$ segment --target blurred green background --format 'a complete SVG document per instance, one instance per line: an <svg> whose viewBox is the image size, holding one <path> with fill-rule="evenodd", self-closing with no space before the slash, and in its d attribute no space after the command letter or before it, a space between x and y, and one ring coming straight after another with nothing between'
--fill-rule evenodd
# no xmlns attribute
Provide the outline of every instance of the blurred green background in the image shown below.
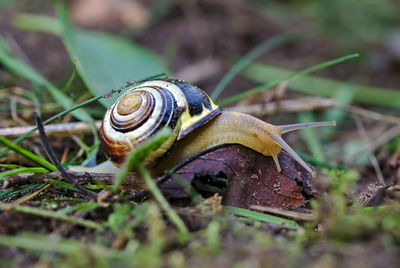
<svg viewBox="0 0 400 268"><path fill-rule="evenodd" d="M307 151L319 160L324 160L324 154L331 155L335 162L356 162L355 155L365 149L361 145L357 134L345 136L339 147L334 143L326 150L325 140L342 138L336 131L346 129L357 132L349 110L353 104L369 110L395 116L399 114L400 96L400 5L395 0L375 0L279 1L211 0L195 1L164 1L97 0L60 2L48 1L4 1L0 2L0 21L1 49L0 88L9 89L17 86L23 89L22 97L34 101L28 107L17 101L15 105L21 108L20 118L28 124L32 122L31 114L34 109L49 117L93 96L99 96L111 90L124 86L127 80L138 80L164 72L168 75L196 83L218 101L277 79L283 79L294 72L329 60L359 52L359 57L318 71L290 82L283 98L295 99L306 96L328 97L336 100L340 105L322 112L283 115L278 113L265 119L275 123L291 123L296 121L337 120L339 127L334 130L322 130L317 133L302 131L306 146L299 145L301 150ZM105 109L114 101L115 97L101 100L103 106L93 103L85 111L72 113L75 118L86 121L101 119ZM375 119L367 118L365 123L372 140L382 135L391 126L381 121L378 128ZM12 112L9 103L12 98L8 91L3 91L1 118L12 118ZM21 120L5 120L2 127L21 125ZM267 102L266 96L243 101L247 103ZM388 148L392 153L397 147L396 139ZM221 94L214 92L217 87Z"/></svg>

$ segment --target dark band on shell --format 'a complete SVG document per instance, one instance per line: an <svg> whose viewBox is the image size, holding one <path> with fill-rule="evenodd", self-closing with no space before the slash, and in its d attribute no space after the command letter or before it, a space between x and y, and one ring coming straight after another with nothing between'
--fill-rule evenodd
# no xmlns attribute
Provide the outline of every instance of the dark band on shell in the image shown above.
<svg viewBox="0 0 400 268"><path fill-rule="evenodd" d="M212 110L211 100L209 98L203 91L194 85L184 82L177 80L171 82L175 83L174 84L180 88L186 99L189 112L191 116L199 115L202 114L204 108L210 110Z"/></svg>
<svg viewBox="0 0 400 268"><path fill-rule="evenodd" d="M158 131L167 126L173 129L175 126L179 117L181 110L177 108L177 104L175 99L171 92L163 89L159 87L151 87L155 90L159 92L162 98L161 101L162 105L160 113L155 121L157 123L153 125L148 129L141 135L137 137L138 140L142 140L146 138L156 134Z"/></svg>

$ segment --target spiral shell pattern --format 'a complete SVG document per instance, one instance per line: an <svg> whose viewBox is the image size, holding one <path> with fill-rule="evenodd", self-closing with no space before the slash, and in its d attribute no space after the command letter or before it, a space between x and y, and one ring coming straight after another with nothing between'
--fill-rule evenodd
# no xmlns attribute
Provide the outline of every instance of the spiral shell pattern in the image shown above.
<svg viewBox="0 0 400 268"><path fill-rule="evenodd" d="M100 131L100 135L102 146L107 155L112 162L117 165L121 165L126 155L148 138L154 135L163 128L168 127L173 129L172 136L168 139L170 144L176 139L180 139L196 128L196 127L205 123L217 115L221 112L220 108L214 104L202 90L188 83L178 80L157 79L159 80L150 80L135 86L119 98L106 112ZM152 160L165 153L168 149L162 151L148 157Z"/></svg>

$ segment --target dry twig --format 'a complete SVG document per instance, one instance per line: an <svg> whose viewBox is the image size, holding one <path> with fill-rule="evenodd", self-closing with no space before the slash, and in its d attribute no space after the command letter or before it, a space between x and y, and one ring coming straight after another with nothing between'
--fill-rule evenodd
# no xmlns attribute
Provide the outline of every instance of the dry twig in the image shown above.
<svg viewBox="0 0 400 268"><path fill-rule="evenodd" d="M376 120L394 124L400 124L400 118L395 116L388 115L382 114L372 111L367 110L359 107L353 106L345 106L347 107L343 107L343 109L347 110L347 111L361 115L361 116Z"/></svg>
<svg viewBox="0 0 400 268"><path fill-rule="evenodd" d="M48 137L49 136L63 137L67 136L84 134L88 134L92 133L90 125L84 122L71 122L73 123L52 124L45 126L45 131ZM27 126L25 127L16 127L4 128L0 129L0 135L9 138L7 139L17 138L22 135L34 128L34 126ZM39 137L39 133L40 132L36 131L29 136L31 138L35 138ZM101 121L96 121L96 127L99 128L101 124Z"/></svg>
<svg viewBox="0 0 400 268"><path fill-rule="evenodd" d="M32 173L22 174L11 176L5 179L3 183L3 189L6 189L23 185L32 184L46 183L50 180L54 180L65 181L65 180L61 172L50 172L46 173ZM94 184L99 183L107 185L112 185L114 182L115 174L111 173L100 173L78 172L66 171L67 174L76 178L79 184ZM144 184L141 180L133 174L129 174L129 176L123 181L123 185L129 187L133 189L138 189Z"/></svg>
<svg viewBox="0 0 400 268"><path fill-rule="evenodd" d="M55 166L62 174L64 178L67 182L71 184L83 193L87 195L89 197L96 200L97 198L97 193L89 190L85 188L85 187L78 183L77 179L66 172L67 171L61 164L58 160L56 156L47 139L43 124L41 119L37 113L34 113L34 117L40 134L41 141L43 145L45 150Z"/></svg>
<svg viewBox="0 0 400 268"><path fill-rule="evenodd" d="M375 156L372 152L371 150L366 150L366 154L367 153L371 163L376 173L379 183L384 186L386 185L383 176L381 169L377 160ZM361 137L365 142L369 144L370 142L369 138L362 122L358 115L354 114L353 114L356 125Z"/></svg>
<svg viewBox="0 0 400 268"><path fill-rule="evenodd" d="M312 212L308 213L304 213L292 211L285 210L278 208L269 207L265 206L253 205L250 208L258 211L271 213L277 215L282 216L296 220L307 221L315 221L317 218L316 214Z"/></svg>
<svg viewBox="0 0 400 268"><path fill-rule="evenodd" d="M325 109L335 107L338 105L337 100L315 97L307 97L291 100L283 100L279 101L279 108L277 109L277 102L271 102L264 104L258 104L243 106L227 107L226 110L240 112L254 115L259 116L264 116L273 114L277 112L284 113L290 113L295 112L312 110Z"/></svg>

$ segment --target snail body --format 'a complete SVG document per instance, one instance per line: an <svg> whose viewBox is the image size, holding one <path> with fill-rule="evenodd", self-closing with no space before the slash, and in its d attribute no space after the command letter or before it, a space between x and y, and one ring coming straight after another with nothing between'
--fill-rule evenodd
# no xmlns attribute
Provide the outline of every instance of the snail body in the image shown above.
<svg viewBox="0 0 400 268"><path fill-rule="evenodd" d="M283 149L315 177L317 173L298 156L296 152L281 138L282 134L299 128L332 125L336 122L319 122L279 126L272 125L254 117L243 113L224 111L211 101L205 92L193 85L180 80L168 79L157 79L144 82L135 86L118 99L107 111L100 130L101 141L103 148L111 162L118 166L122 164L125 156L148 138L164 127L172 128L172 134L159 148L147 157L145 164L154 168L156 173L161 173L198 154L214 147L226 144L240 144L256 151L266 156L272 156L279 172L281 169L277 156Z"/></svg>

